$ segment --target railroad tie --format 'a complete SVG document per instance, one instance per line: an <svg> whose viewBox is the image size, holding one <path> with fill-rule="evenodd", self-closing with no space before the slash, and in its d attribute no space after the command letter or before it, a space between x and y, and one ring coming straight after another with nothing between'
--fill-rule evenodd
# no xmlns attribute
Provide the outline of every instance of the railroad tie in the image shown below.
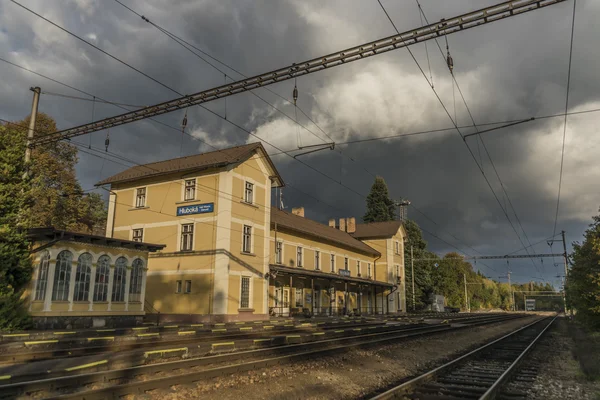
<svg viewBox="0 0 600 400"><path fill-rule="evenodd" d="M160 334L158 333L142 333L135 335L139 338L154 337L160 337Z"/></svg>
<svg viewBox="0 0 600 400"><path fill-rule="evenodd" d="M111 336L106 336L108 337L95 337L87 338L87 340L88 342L102 340L110 341L114 341L115 338Z"/></svg>
<svg viewBox="0 0 600 400"><path fill-rule="evenodd" d="M144 353L144 358L148 358L151 356L156 356L156 355L161 357L167 354L183 352L183 356L188 354L188 350L187 346L182 348L165 349L159 350L149 351Z"/></svg>
<svg viewBox="0 0 600 400"><path fill-rule="evenodd" d="M196 331L180 331L179 330L178 335L195 335L196 333Z"/></svg>
<svg viewBox="0 0 600 400"><path fill-rule="evenodd" d="M231 351L235 349L235 342L222 342L220 343L214 343L211 345L211 349L213 352L224 351Z"/></svg>
<svg viewBox="0 0 600 400"><path fill-rule="evenodd" d="M272 339L270 338L266 338L262 339L254 339L253 342L254 346L267 346L271 344Z"/></svg>
<svg viewBox="0 0 600 400"><path fill-rule="evenodd" d="M253 327L249 326L251 327L242 327L241 326L240 331L252 331L253 329Z"/></svg>
<svg viewBox="0 0 600 400"><path fill-rule="evenodd" d="M39 341L30 341L24 342L24 345L27 346L39 345L48 344L53 344L58 343L58 340L43 340Z"/></svg>
<svg viewBox="0 0 600 400"><path fill-rule="evenodd" d="M101 365L107 364L109 360L100 360L102 361L98 361L81 365L80 365L73 367L65 368L65 371L68 372L95 367Z"/></svg>
<svg viewBox="0 0 600 400"><path fill-rule="evenodd" d="M227 332L227 329L223 328L218 328L216 329L212 329L212 333L218 333Z"/></svg>

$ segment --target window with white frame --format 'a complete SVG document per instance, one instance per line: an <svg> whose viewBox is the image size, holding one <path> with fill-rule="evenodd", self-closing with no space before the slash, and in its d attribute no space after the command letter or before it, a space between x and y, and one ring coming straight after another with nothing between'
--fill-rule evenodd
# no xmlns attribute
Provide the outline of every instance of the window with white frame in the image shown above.
<svg viewBox="0 0 600 400"><path fill-rule="evenodd" d="M360 260L357 260L357 272L358 276L361 276L361 264Z"/></svg>
<svg viewBox="0 0 600 400"><path fill-rule="evenodd" d="M193 200L195 200L196 186L196 179L187 179L189 180L185 180L184 199L184 201Z"/></svg>
<svg viewBox="0 0 600 400"><path fill-rule="evenodd" d="M250 306L250 277L244 276L242 278L241 276L240 308L249 308Z"/></svg>
<svg viewBox="0 0 600 400"><path fill-rule="evenodd" d="M142 287L143 273L143 269L144 263L141 259L137 258L133 261L132 266L130 283L129 292L129 302L140 302L141 300Z"/></svg>
<svg viewBox="0 0 600 400"><path fill-rule="evenodd" d="M113 281L112 294L112 302L124 302L125 298L126 281L127 269L127 260L125 257L121 257L116 260L115 264Z"/></svg>
<svg viewBox="0 0 600 400"><path fill-rule="evenodd" d="M367 277L370 278L371 278L372 274L371 267L371 263L367 263Z"/></svg>
<svg viewBox="0 0 600 400"><path fill-rule="evenodd" d="M302 307L304 306L303 299L303 289L299 288L298 287L295 291L295 303L296 307Z"/></svg>
<svg viewBox="0 0 600 400"><path fill-rule="evenodd" d="M282 264L283 257L282 253L283 249L283 242L279 241L278 240L275 244L275 250L276 258L275 260L276 264Z"/></svg>
<svg viewBox="0 0 600 400"><path fill-rule="evenodd" d="M96 265L96 270L93 302L106 302L107 300L108 287L110 272L110 259L108 255L103 255L98 258Z"/></svg>
<svg viewBox="0 0 600 400"><path fill-rule="evenodd" d="M38 277L36 287L35 296L35 300L44 300L46 292L47 285L50 254L46 249L40 257L40 261L38 269Z"/></svg>
<svg viewBox="0 0 600 400"><path fill-rule="evenodd" d="M254 184L249 182L245 182L245 186L244 201L251 204L253 203L253 198Z"/></svg>
<svg viewBox="0 0 600 400"><path fill-rule="evenodd" d="M142 242L143 240L143 229L141 228L139 229L133 229L132 236L132 240L136 242Z"/></svg>
<svg viewBox="0 0 600 400"><path fill-rule="evenodd" d="M400 254L400 250L399 241L397 241L395 242L396 250L395 248L396 254Z"/></svg>
<svg viewBox="0 0 600 400"><path fill-rule="evenodd" d="M315 250L315 270L320 270L320 251Z"/></svg>
<svg viewBox="0 0 600 400"><path fill-rule="evenodd" d="M69 290L71 271L71 267L73 255L70 251L64 249L57 257L52 294L52 301L69 301Z"/></svg>
<svg viewBox="0 0 600 400"><path fill-rule="evenodd" d="M333 254L330 255L330 260L331 272L335 272L335 255Z"/></svg>
<svg viewBox="0 0 600 400"><path fill-rule="evenodd" d="M243 229L243 234L242 251L245 253L251 253L252 251L252 227L244 224Z"/></svg>
<svg viewBox="0 0 600 400"><path fill-rule="evenodd" d="M345 257L344 260L344 269L347 270L348 270L348 265L349 261L348 257Z"/></svg>
<svg viewBox="0 0 600 400"><path fill-rule="evenodd" d="M192 284L191 280L186 280L185 283L185 293L189 294L190 292L191 294L191 282Z"/></svg>
<svg viewBox="0 0 600 400"><path fill-rule="evenodd" d="M302 260L303 248L299 246L297 248L297 265L298 267L302 267L303 265L303 258Z"/></svg>
<svg viewBox="0 0 600 400"><path fill-rule="evenodd" d="M193 237L194 225L192 224L184 224L182 225L181 234L181 251L189 251L193 250Z"/></svg>
<svg viewBox="0 0 600 400"><path fill-rule="evenodd" d="M136 191L136 208L140 208L145 207L146 201L146 188L144 187L142 188L137 188Z"/></svg>
<svg viewBox="0 0 600 400"><path fill-rule="evenodd" d="M183 281L179 280L177 281L176 282L176 293L181 293L182 291L182 282Z"/></svg>
<svg viewBox="0 0 600 400"><path fill-rule="evenodd" d="M84 253L79 256L77 265L73 301L88 301L89 297L89 293L91 276L92 259L92 255L88 253Z"/></svg>
<svg viewBox="0 0 600 400"><path fill-rule="evenodd" d="M400 266L398 265L396 265L396 279L397 283L400 283L401 278L400 271Z"/></svg>

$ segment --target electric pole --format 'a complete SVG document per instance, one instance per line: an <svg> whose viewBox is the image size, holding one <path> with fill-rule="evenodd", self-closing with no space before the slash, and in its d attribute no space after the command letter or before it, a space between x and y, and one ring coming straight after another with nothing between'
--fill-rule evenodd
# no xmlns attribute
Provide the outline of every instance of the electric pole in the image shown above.
<svg viewBox="0 0 600 400"><path fill-rule="evenodd" d="M565 231L563 229L561 232L563 245L564 255L564 264L565 274L563 286L563 296L565 308L565 313L567 312L566 305L566 289L568 282L568 259L566 245L565 235ZM572 307L570 311L572 315Z"/></svg>
<svg viewBox="0 0 600 400"><path fill-rule="evenodd" d="M34 137L35 125L36 125L37 113L39 101L39 96L41 92L40 87L30 88L30 90L34 92L30 119L27 136L25 155L25 163L29 162L31 158L31 142Z"/></svg>
<svg viewBox="0 0 600 400"><path fill-rule="evenodd" d="M414 312L416 308L415 297L415 292L414 273L414 264L413 259L414 261L413 252L413 247L411 244L411 269L412 289L413 309Z"/></svg>
<svg viewBox="0 0 600 400"><path fill-rule="evenodd" d="M511 276L511 271L509 271L507 272L509 287L509 301L511 302L510 307L510 309L514 311L514 301L512 300L513 292L512 293L511 279L510 274Z"/></svg>
<svg viewBox="0 0 600 400"><path fill-rule="evenodd" d="M463 273L464 282L465 298L465 309L467 312L471 312L470 311L468 304L468 297L467 288L466 273Z"/></svg>

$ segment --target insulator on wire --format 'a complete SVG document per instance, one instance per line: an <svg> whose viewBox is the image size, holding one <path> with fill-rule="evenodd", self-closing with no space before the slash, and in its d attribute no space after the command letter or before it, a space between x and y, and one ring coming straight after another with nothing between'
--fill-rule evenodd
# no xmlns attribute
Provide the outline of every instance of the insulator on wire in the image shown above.
<svg viewBox="0 0 600 400"><path fill-rule="evenodd" d="M296 84L295 85L293 91L293 100L295 106L297 101L298 95L298 90Z"/></svg>
<svg viewBox="0 0 600 400"><path fill-rule="evenodd" d="M107 134L105 140L105 153L106 151L107 153L108 149L110 142L109 131L107 131Z"/></svg>
<svg viewBox="0 0 600 400"><path fill-rule="evenodd" d="M447 64L449 69L451 73L453 73L454 63L453 64L453 59L448 50L447 57Z"/></svg>
<svg viewBox="0 0 600 400"><path fill-rule="evenodd" d="M186 129L187 125L187 110L186 110L182 123L182 131L184 131Z"/></svg>

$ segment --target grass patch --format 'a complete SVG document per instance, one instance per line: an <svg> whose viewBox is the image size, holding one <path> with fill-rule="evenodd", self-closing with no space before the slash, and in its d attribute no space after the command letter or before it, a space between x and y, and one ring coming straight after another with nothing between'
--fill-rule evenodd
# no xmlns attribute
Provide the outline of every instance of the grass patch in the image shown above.
<svg viewBox="0 0 600 400"><path fill-rule="evenodd" d="M569 322L569 333L574 342L573 355L578 362L582 372L588 380L596 381L600 381L600 332L592 331L576 322Z"/></svg>

